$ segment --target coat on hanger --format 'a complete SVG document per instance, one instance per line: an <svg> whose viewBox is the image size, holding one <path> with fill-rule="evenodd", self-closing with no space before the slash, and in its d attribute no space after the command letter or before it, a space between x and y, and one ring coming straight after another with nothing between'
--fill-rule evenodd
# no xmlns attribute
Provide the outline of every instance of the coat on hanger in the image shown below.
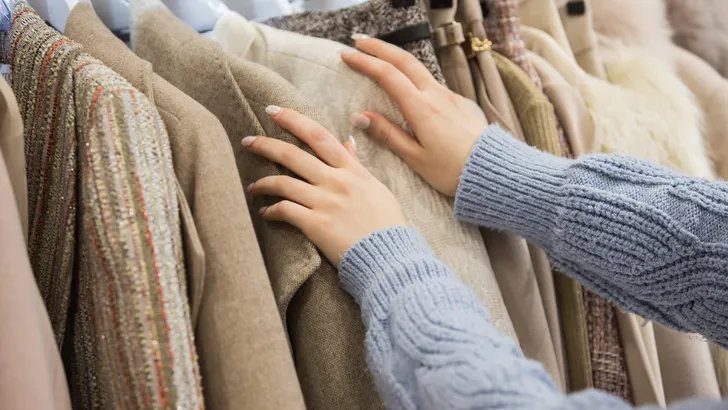
<svg viewBox="0 0 728 410"><path fill-rule="evenodd" d="M209 408L232 408L243 402L257 409L303 409L303 401L285 332L277 308L250 216L242 184L235 165L233 149L223 127L214 115L154 72L151 64L137 56L102 23L89 2L81 2L71 12L66 27L66 36L82 43L85 51L95 56L123 76L153 101L168 131L175 172L182 194L179 199L183 225L192 323L195 329L195 343L199 357L205 402Z"/></svg>
<svg viewBox="0 0 728 410"><path fill-rule="evenodd" d="M162 121L151 102L123 78L81 50L79 46L45 24L23 0L16 7L9 36L14 48L11 64L14 90L24 119L29 208L29 253L36 278L50 315L59 348L63 349L74 408L110 408L165 407L196 408L203 406L187 298L178 205L169 143Z"/></svg>
<svg viewBox="0 0 728 410"><path fill-rule="evenodd" d="M350 114L363 111L377 111L407 129L406 121L397 106L375 82L352 70L342 62L337 52L343 46L331 41L276 29L262 24L250 22L236 13L226 13L217 24L212 37L228 51L241 58L257 56L255 61L274 70L296 87L309 101L322 109L332 121L338 136L356 135L358 156L362 164L394 193L402 205L403 211L410 224L418 229L433 247L435 254L456 272L464 283L468 284L488 308L494 325L505 334L515 338L515 334L492 271L491 265L477 229L460 224L452 214L452 201L434 190L391 151L352 126ZM254 54L247 54L250 49L255 49Z"/></svg>
<svg viewBox="0 0 728 410"><path fill-rule="evenodd" d="M339 285L336 269L299 230L287 224L264 221L256 210L273 202L273 198L254 198L249 206L280 314L286 326L299 379L307 407L322 409L361 408L383 408L366 364L364 348L364 329L359 308L354 301ZM310 152L310 148L293 135L277 126L265 112L265 107L271 104L295 109L333 131L329 118L311 104L289 83L272 71L260 65L226 53L220 45L201 36L178 19L160 2L151 0L132 8L132 39L135 53L153 64L155 72L196 100L218 118L225 129L232 145L240 178L245 186L268 175L291 175L290 171L242 148L239 143L245 136L264 135L294 144Z"/></svg>

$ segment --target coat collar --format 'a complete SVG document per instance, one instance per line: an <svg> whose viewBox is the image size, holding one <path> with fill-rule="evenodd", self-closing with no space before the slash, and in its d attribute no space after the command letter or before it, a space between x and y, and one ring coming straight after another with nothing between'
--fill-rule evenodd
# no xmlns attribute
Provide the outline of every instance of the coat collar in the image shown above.
<svg viewBox="0 0 728 410"><path fill-rule="evenodd" d="M152 80L153 71L151 63L140 58L109 30L96 14L89 0L82 0L74 7L68 18L64 34L69 38L81 44L84 51L99 59L130 82L133 86L145 94L154 103Z"/></svg>

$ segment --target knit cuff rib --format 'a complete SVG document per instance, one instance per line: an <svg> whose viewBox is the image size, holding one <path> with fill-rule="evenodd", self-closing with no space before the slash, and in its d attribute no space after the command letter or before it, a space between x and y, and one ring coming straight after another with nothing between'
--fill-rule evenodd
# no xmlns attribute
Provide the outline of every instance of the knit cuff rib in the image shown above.
<svg viewBox="0 0 728 410"><path fill-rule="evenodd" d="M475 145L462 173L455 201L454 212L458 219L490 228L511 231L540 246L549 242L557 225L563 195L560 191L565 181L565 172L571 160L559 158L538 150L518 141L497 125L491 125L483 134Z"/></svg>
<svg viewBox="0 0 728 410"><path fill-rule="evenodd" d="M385 312L391 299L412 284L421 283L434 278L455 277L444 264L437 259L424 238L414 228L395 227L372 233L357 243L345 253L339 266L339 275L342 286L360 305L365 304L381 313Z"/></svg>

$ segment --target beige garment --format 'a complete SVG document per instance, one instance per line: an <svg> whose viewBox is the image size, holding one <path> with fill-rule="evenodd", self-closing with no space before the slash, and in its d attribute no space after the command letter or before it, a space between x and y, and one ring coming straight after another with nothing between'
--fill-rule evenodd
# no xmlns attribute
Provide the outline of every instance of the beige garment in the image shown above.
<svg viewBox="0 0 728 410"><path fill-rule="evenodd" d="M564 25L561 20L557 3L564 0L519 0L518 9L522 26L528 26L543 31L553 38L556 42L572 61L575 57L571 46Z"/></svg>
<svg viewBox="0 0 728 410"><path fill-rule="evenodd" d="M12 188L13 194L17 204L17 210L20 220L23 241L27 241L28 215L28 205L25 160L25 153L22 122L18 106L11 88L4 79L0 84L0 150L3 156Z"/></svg>
<svg viewBox="0 0 728 410"><path fill-rule="evenodd" d="M350 114L363 111L379 112L399 125L406 127L406 121L396 105L376 83L347 67L337 53L341 45L332 41L280 30L257 23L252 23L237 13L227 12L219 19L211 36L229 52L240 57L252 59L274 70L296 87L312 103L324 110L333 123L334 128L340 136L356 135L358 157L363 165L392 191L399 201L407 220L423 235L439 258L454 270L463 282L473 289L490 311L492 321L499 330L515 339L515 334L496 283L490 263L477 228L460 223L453 217L452 200L438 193L392 152L361 131L353 128Z"/></svg>
<svg viewBox="0 0 728 410"><path fill-rule="evenodd" d="M677 46L673 46L673 55L679 77L690 89L694 94L704 113L705 136L717 176L723 179L728 179L728 144L726 144L728 133L728 81L724 78L714 69L704 61L692 53Z"/></svg>
<svg viewBox="0 0 728 410"><path fill-rule="evenodd" d="M0 401L4 410L49 409L72 409L64 370L45 307L39 292L30 266L15 195L17 181L11 181L5 159L11 156L0 148L0 262L0 282L0 327L4 330L0 339ZM0 129L11 129L20 131L20 139L22 143L22 124L13 95L4 79L0 79L0 91L3 109L0 113ZM19 159L24 166L24 151L12 152L15 160Z"/></svg>
<svg viewBox="0 0 728 410"><path fill-rule="evenodd" d="M541 362L556 381L560 390L565 391L565 376L560 331L560 327L555 330L559 333L552 337L538 283L527 244L523 239L510 233L481 229L482 234L501 290L523 352L527 357ZM485 39L480 3L472 0L464 0L459 5L455 2L451 8L430 10L431 23L436 30L434 43L443 72L452 90L467 97L470 88L461 86L461 81L476 86L477 98L491 123L499 123L507 128L517 130L514 134L524 139L522 126L494 59L495 55L488 49L471 56L470 71L477 77L464 76L465 70L458 72L453 67L468 67L467 58L459 44L463 42L472 49L473 36ZM464 36L461 23L454 23L456 7L458 10L458 19L473 31ZM550 268L546 265L539 275L551 276ZM556 349L554 341L559 343Z"/></svg>
<svg viewBox="0 0 728 410"><path fill-rule="evenodd" d="M151 64L139 58L102 23L89 3L81 2L71 11L65 30L68 37L81 43L86 51L103 61L153 100L168 131L176 176L183 193L180 198L181 217L186 225L185 252L188 275L190 305L202 375L203 391L207 407L215 409L239 408L241 402L254 409L303 408L303 399L285 334L250 217L240 178L237 173L231 145L221 124L209 111L159 76L153 73Z"/></svg>
<svg viewBox="0 0 728 410"><path fill-rule="evenodd" d="M560 73L542 57L532 52L528 52L528 56L537 70L543 81L543 90L553 105L560 122L563 126L570 145L576 157L589 153L600 152L601 148L600 136L595 126L594 121L583 98L578 89L568 83Z"/></svg>
<svg viewBox="0 0 728 410"><path fill-rule="evenodd" d="M254 198L249 205L280 313L286 324L297 370L307 407L318 409L356 409L383 408L367 366L364 351L364 329L359 308L354 301L339 285L336 270L301 232L287 224L264 221L255 210L272 203L272 199ZM308 103L294 87L277 74L260 65L228 54L215 42L205 39L178 19L161 3L153 1L132 2L132 41L137 54L153 63L156 72L196 100L218 117L228 134L242 182L246 185L268 175L293 175L287 170L239 147L242 138L251 135L263 135L291 143L311 152L309 148L293 135L277 126L263 110L270 104L295 109L332 130L329 119Z"/></svg>
<svg viewBox="0 0 728 410"><path fill-rule="evenodd" d="M477 100L487 117L490 124L497 123L501 125L513 135L521 140L525 140L521 125L507 91L491 54L490 43L487 39L482 19L482 10L480 4L477 0L462 0L457 9L456 20L463 25L459 28L465 33L461 36L467 40L463 43L468 58Z"/></svg>
<svg viewBox="0 0 728 410"><path fill-rule="evenodd" d="M591 0L582 0L585 6L585 14L569 14L567 7L568 0L556 0L556 4L559 10L560 18L573 53L577 62L581 68L591 75L602 79L606 78L606 73L598 49L598 44L596 35L593 25L593 16L591 4Z"/></svg>
<svg viewBox="0 0 728 410"><path fill-rule="evenodd" d="M635 315L617 310L617 317L631 385L633 394L634 404L638 406L642 405L655 404L665 407L665 396L656 348L654 329L652 323L646 323Z"/></svg>
<svg viewBox="0 0 728 410"><path fill-rule="evenodd" d="M430 8L428 12L431 25L433 29L433 44L438 61L442 69L448 88L458 94L475 101L476 97L470 70L462 45L466 40L460 23L455 21L455 15L457 8L457 0L452 0L452 6L448 8Z"/></svg>
<svg viewBox="0 0 728 410"><path fill-rule="evenodd" d="M616 98L622 102L625 107L642 104L642 100L637 99L632 93L590 76L582 70L554 39L544 32L533 27L521 26L521 35L528 49L541 57L557 71L565 81L580 93L593 119L595 139L590 143L588 139L582 140L584 148L592 144L597 148L604 149L604 140L607 134L620 133L620 123L613 121L601 121L600 117L608 120L612 117L625 118L631 112L628 108L611 112L605 110L619 108L610 103ZM618 322L634 399L636 405L651 404L665 405L664 391L656 359L657 355L656 346L649 341L654 339L652 326L642 327L644 320L632 314L618 312ZM635 133L644 133L644 130L627 128L632 136ZM600 106L600 101L607 105Z"/></svg>
<svg viewBox="0 0 728 410"><path fill-rule="evenodd" d="M666 401L669 404L692 397L711 397L717 399L721 397L717 379L714 369L708 342L699 335L682 333L654 323L654 331Z"/></svg>

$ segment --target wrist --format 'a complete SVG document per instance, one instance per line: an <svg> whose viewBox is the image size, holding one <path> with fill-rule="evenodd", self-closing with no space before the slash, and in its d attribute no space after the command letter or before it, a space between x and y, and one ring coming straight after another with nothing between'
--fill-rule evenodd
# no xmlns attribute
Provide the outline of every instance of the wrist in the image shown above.
<svg viewBox="0 0 728 410"><path fill-rule="evenodd" d="M556 228L556 221L559 214L561 196L560 192L564 184L566 170L571 162L540 151L517 140L497 125L490 125L475 144L461 175L455 199L454 212L458 219L490 228L514 232L539 245L545 243Z"/></svg>
<svg viewBox="0 0 728 410"><path fill-rule="evenodd" d="M388 304L391 299L409 286L433 278L452 274L446 269L442 269L442 264L435 256L427 242L415 229L406 227L394 227L374 232L353 245L343 256L339 268L339 275L342 286L361 305L373 300L377 303ZM376 298L371 297L376 293Z"/></svg>

